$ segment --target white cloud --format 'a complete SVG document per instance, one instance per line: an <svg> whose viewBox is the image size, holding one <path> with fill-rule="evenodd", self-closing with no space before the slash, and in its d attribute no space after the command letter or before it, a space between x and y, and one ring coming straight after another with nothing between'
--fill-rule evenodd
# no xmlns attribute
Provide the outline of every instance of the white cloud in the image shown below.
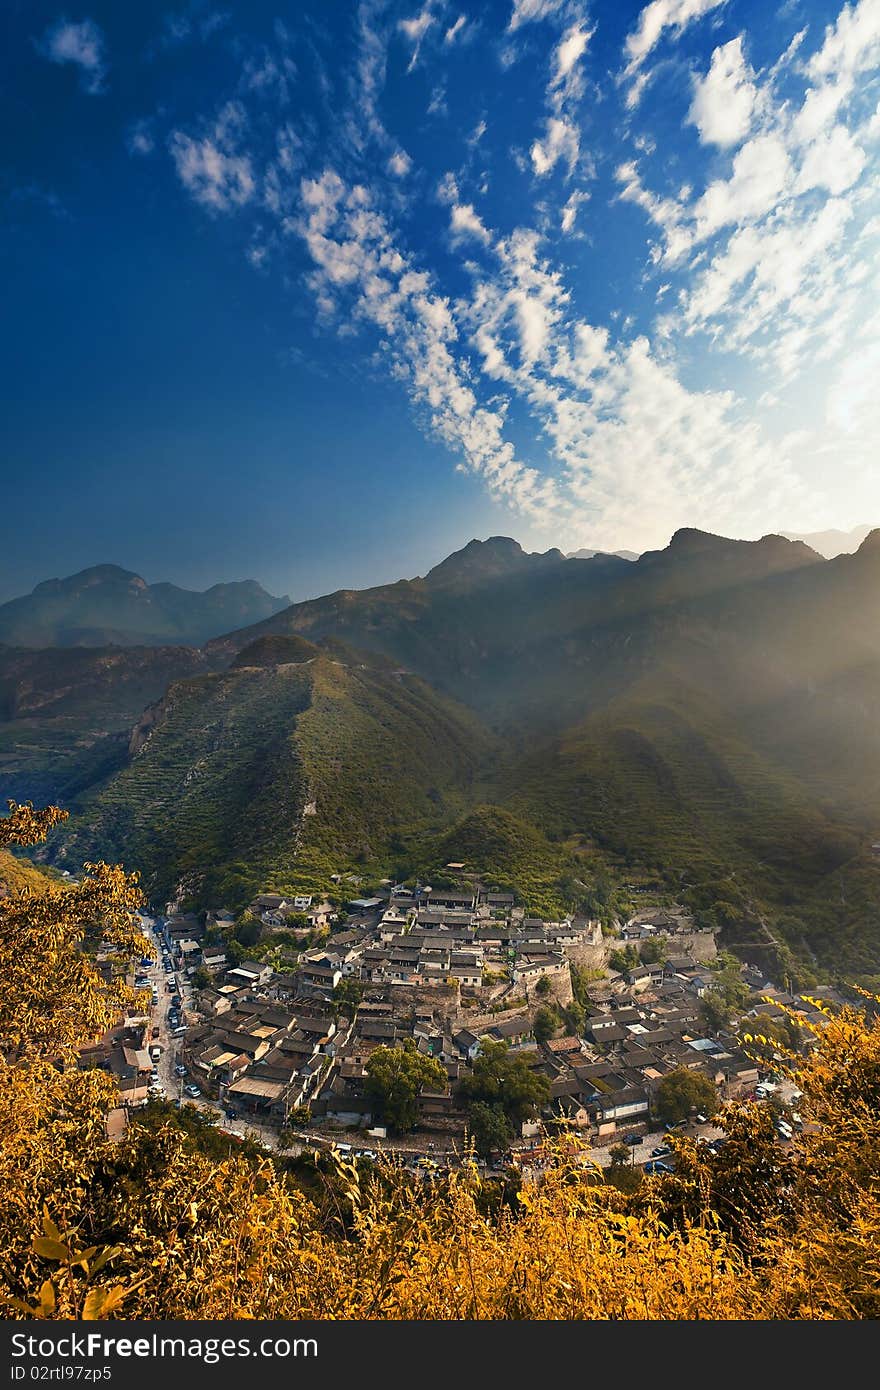
<svg viewBox="0 0 880 1390"><path fill-rule="evenodd" d="M413 46L413 50L408 69L410 72L417 63L422 42L429 28L436 22L432 11L432 5L429 0L421 12L412 18L400 20L398 26Z"/></svg>
<svg viewBox="0 0 880 1390"><path fill-rule="evenodd" d="M464 204L454 203L451 209L450 218L450 226L453 237L473 237L486 244L491 240L489 232L471 204Z"/></svg>
<svg viewBox="0 0 880 1390"><path fill-rule="evenodd" d="M400 178L405 176L409 173L412 166L412 161L409 155L403 150L399 148L390 158L388 162L388 169L390 173L396 177Z"/></svg>
<svg viewBox="0 0 880 1390"><path fill-rule="evenodd" d="M452 25L447 28L444 37L444 43L451 46L459 37L463 36L464 31L468 23L468 17L462 12Z"/></svg>
<svg viewBox="0 0 880 1390"><path fill-rule="evenodd" d="M825 413L828 428L838 436L842 436L841 445L848 453L853 450L863 452L876 480L876 442L880 434L880 398L877 391L877 383L880 378L880 336L844 356L833 376L826 396Z"/></svg>
<svg viewBox="0 0 880 1390"><path fill-rule="evenodd" d="M836 22L827 26L823 46L809 61L808 71L811 78L836 78L848 83L859 73L875 66L880 62L880 2L876 0L858 0L857 4L844 4Z"/></svg>
<svg viewBox="0 0 880 1390"><path fill-rule="evenodd" d="M577 127L571 122L563 117L552 116L547 118L543 140L536 140L531 147L530 155L534 171L538 176L543 176L551 172L561 159L567 163L569 176L573 172L579 153L579 135Z"/></svg>
<svg viewBox="0 0 880 1390"><path fill-rule="evenodd" d="M714 50L709 71L705 77L695 78L693 98L687 120L698 127L701 142L726 147L740 143L749 131L756 104L757 92L752 79L754 75L744 57L742 35Z"/></svg>
<svg viewBox="0 0 880 1390"><path fill-rule="evenodd" d="M40 53L52 62L60 65L72 64L79 68L81 83L85 91L91 94L98 94L102 92L107 69L104 33L93 20L87 18L79 22L72 22L62 18L48 28L37 46Z"/></svg>
<svg viewBox="0 0 880 1390"><path fill-rule="evenodd" d="M589 37L584 0L516 0L508 29L549 20L530 51L545 41L543 102L530 151L514 150L520 171L538 176L508 222L492 227L478 194L496 172L480 121L460 169L443 177L435 195L449 212L447 254L431 260L436 243L413 215L424 185L366 187L356 181L369 168L403 178L411 163L380 117L387 45L396 33L410 46L471 37L455 4L413 2L399 31L383 0L360 0L358 80L349 88L362 141L342 139L334 157L340 172L301 179L314 155L306 142L283 168L280 153L263 169L245 144L243 120L234 112L187 137L176 131L175 162L191 193L215 212L251 203L260 211L247 255L260 267L278 262L283 235L298 235L313 263L307 279L320 320L350 339L369 339L368 358L405 387L417 416L491 492L542 524L551 518L575 544L653 546L682 523L761 534L773 519L817 510L810 463L846 431L841 480L851 459L871 467L871 382L877 378L876 328L868 333L869 304L880 286L870 264L879 225L876 94L858 76L869 71L873 40L868 23L880 0L862 0L809 40L823 57L806 57L803 32L756 74L747 63L748 33L716 47L690 85L677 79L670 112L698 129L683 169L668 138L632 114L618 131L608 119L591 123L588 151L579 107ZM647 258L633 268L658 302L653 326L627 292L623 260L594 267L578 222L591 156L615 170L620 199L600 209L611 230L620 217L622 255L629 255L636 208L647 218ZM721 4L664 0L644 7L627 45L629 99L661 42ZM601 323L582 318L592 271L620 282L618 307ZM792 433L793 382L807 372L809 399ZM508 434L511 413L518 433L533 431L531 468ZM445 117L443 81L428 73L426 91L435 90L432 115ZM597 102L616 93L596 70ZM491 110L491 94L478 90L476 112ZM568 186L549 176L555 171L577 175ZM475 114L454 129L460 143ZM717 386L735 381L743 399ZM278 218L276 230L264 227L267 211ZM498 197L499 218L512 203Z"/></svg>
<svg viewBox="0 0 880 1390"><path fill-rule="evenodd" d="M586 50L593 31L582 28L579 24L575 24L565 34L556 51L556 69L553 80L553 85L557 86L568 78Z"/></svg>
<svg viewBox="0 0 880 1390"><path fill-rule="evenodd" d="M248 203L254 196L256 184L250 155L238 151L237 145L246 123L244 111L238 103L229 102L222 108L212 129L203 137L196 139L181 131L173 131L169 139L169 147L179 179L194 199L214 212L225 212Z"/></svg>
<svg viewBox="0 0 880 1390"><path fill-rule="evenodd" d="M839 195L851 187L860 176L865 164L865 155L844 125L837 124L829 133L814 141L807 150L797 181L796 189L799 193L815 188L825 188L833 195Z"/></svg>
<svg viewBox="0 0 880 1390"><path fill-rule="evenodd" d="M712 182L697 202L694 210L697 224L696 237L701 241L729 223L739 224L770 212L777 204L791 178L791 165L784 140L776 132L756 136L741 147L734 158L730 179L720 179Z"/></svg>
<svg viewBox="0 0 880 1390"><path fill-rule="evenodd" d="M514 31L524 24L545 19L558 13L567 4L567 0L514 0L512 11L508 26L508 31Z"/></svg>
<svg viewBox="0 0 880 1390"><path fill-rule="evenodd" d="M627 62L623 77L629 84L627 102L631 107L637 104L649 76L643 69L647 59L669 29L678 35L690 24L723 4L726 0L654 0L641 11L637 27L627 37L625 47Z"/></svg>
<svg viewBox="0 0 880 1390"><path fill-rule="evenodd" d="M374 208L365 190L348 187L334 171L326 171L320 179L302 182L304 216L298 226L317 268L312 290L331 308L338 305L349 321L369 323L380 333L390 372L406 386L417 409L425 411L430 429L463 459L464 466L482 476L493 495L509 501L526 514L545 522L558 504L554 481L520 462L511 443L503 438L505 409L482 405L454 353L457 330L448 301L434 290L429 274L413 269L407 257L398 250L384 217ZM347 295L345 310L339 303L338 295Z"/></svg>
<svg viewBox="0 0 880 1390"><path fill-rule="evenodd" d="M149 156L155 150L155 139L153 135L150 121L143 119L135 122L130 126L126 136L126 147L131 155Z"/></svg>
<svg viewBox="0 0 880 1390"><path fill-rule="evenodd" d="M590 194L585 191L573 191L563 206L560 216L560 229L564 235L569 235L574 231L578 210L581 204L589 200Z"/></svg>

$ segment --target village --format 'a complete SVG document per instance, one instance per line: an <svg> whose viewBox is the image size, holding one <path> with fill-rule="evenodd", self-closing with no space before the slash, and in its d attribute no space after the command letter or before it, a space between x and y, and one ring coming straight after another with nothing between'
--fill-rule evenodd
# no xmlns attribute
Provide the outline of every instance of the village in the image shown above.
<svg viewBox="0 0 880 1390"><path fill-rule="evenodd" d="M684 1126L711 1145L725 1142L711 1116L726 1099L774 1100L780 1142L788 1141L799 1122L793 1088L745 1049L740 1039L755 1019L806 1047L811 1035L791 1027L792 1015L822 1022L821 1002L844 1003L826 986L815 1004L784 991L756 969L718 951L713 931L698 930L683 909L645 909L607 935L598 921L584 918L547 921L527 915L513 892L493 890L471 876L452 889L387 884L372 895L347 900L342 923L330 904L305 896L257 895L248 912L270 936L296 920L303 949L234 962L221 934L236 920L231 912L171 912L141 921L155 947L129 981L151 1002L81 1054L80 1066L102 1066L117 1077L121 1102L111 1121L121 1132L132 1110L158 1100L202 1107L233 1142L249 1135L272 1149L330 1148L371 1158L388 1149L423 1169L458 1161L475 1134L473 1079L482 1059L512 1058L533 1080L534 1103L506 1116L507 1131L479 1146L489 1164L529 1163L548 1128L563 1126L582 1135L599 1166L627 1161L650 1172L668 1170L668 1130ZM388 1123L371 1078L370 1059L380 1048L430 1060L407 1123ZM669 1095L683 1076L702 1079L701 1101L671 1109ZM109 973L115 966L109 949L98 962Z"/></svg>

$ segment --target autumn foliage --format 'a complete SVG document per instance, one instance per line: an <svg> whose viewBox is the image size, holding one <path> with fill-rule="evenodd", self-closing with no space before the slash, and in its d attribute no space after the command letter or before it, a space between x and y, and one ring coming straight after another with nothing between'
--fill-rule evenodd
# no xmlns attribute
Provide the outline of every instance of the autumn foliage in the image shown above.
<svg viewBox="0 0 880 1390"><path fill-rule="evenodd" d="M74 1067L75 1047L117 1016L125 990L96 971L87 948L97 933L135 955L142 948L132 919L137 887L118 870L97 864L75 887L48 886L44 895L21 894L0 904L0 1295L6 1317L461 1319L840 1319L880 1317L880 1025L852 1009L815 1031L815 1052L796 1063L805 1133L783 1149L762 1106L729 1104L720 1117L730 1137L717 1155L686 1139L678 1140L675 1174L648 1178L629 1196L606 1184L579 1143L557 1141L541 1181L503 1195L471 1165L444 1177L417 1183L392 1164L377 1170L340 1161L319 1201L284 1160L258 1156L212 1159L172 1117L150 1125L132 1124L122 1142L108 1141L104 1116L114 1100L110 1077ZM25 834L36 825L21 808L17 823Z"/></svg>

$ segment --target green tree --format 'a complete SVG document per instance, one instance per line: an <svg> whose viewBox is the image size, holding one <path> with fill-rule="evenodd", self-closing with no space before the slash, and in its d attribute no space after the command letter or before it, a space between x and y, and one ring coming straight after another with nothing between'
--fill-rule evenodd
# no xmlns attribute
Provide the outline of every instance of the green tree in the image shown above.
<svg viewBox="0 0 880 1390"><path fill-rule="evenodd" d="M639 962L639 952L632 943L628 943L625 947L612 950L609 956L609 963L612 969L616 971L625 972L635 967Z"/></svg>
<svg viewBox="0 0 880 1390"><path fill-rule="evenodd" d="M552 993L552 982L548 976L543 975L538 981L535 987L535 991L540 997L545 998Z"/></svg>
<svg viewBox="0 0 880 1390"><path fill-rule="evenodd" d="M247 947L256 945L260 937L262 926L260 919L246 909L237 920L235 926L235 939L243 946Z"/></svg>
<svg viewBox="0 0 880 1390"><path fill-rule="evenodd" d="M468 1129L478 1154L487 1160L493 1152L499 1152L507 1149L513 1136L513 1128L511 1122L500 1103L490 1104L478 1100L470 1106L468 1112Z"/></svg>
<svg viewBox="0 0 880 1390"><path fill-rule="evenodd" d="M558 1016L554 1010L546 1006L542 1005L536 1012L533 1024L533 1032L536 1042L543 1043L549 1040L557 1030L559 1021Z"/></svg>
<svg viewBox="0 0 880 1390"><path fill-rule="evenodd" d="M341 979L333 989L333 1005L335 1014L345 1014L350 1018L359 1004L364 994L364 984L353 976L346 976Z"/></svg>
<svg viewBox="0 0 880 1390"><path fill-rule="evenodd" d="M620 1167L631 1164L632 1160L632 1155L630 1146L620 1143L612 1146L609 1150L609 1156L612 1167Z"/></svg>
<svg viewBox="0 0 880 1390"><path fill-rule="evenodd" d="M570 1034L579 1038L583 1033L586 1021L585 1010L581 1004L574 1000L562 1010L565 1027Z"/></svg>
<svg viewBox="0 0 880 1390"><path fill-rule="evenodd" d="M374 1105L377 1117L395 1133L404 1133L414 1129L417 1119L417 1099L426 1086L445 1090L447 1078L444 1070L437 1060L419 1053L412 1039L406 1039L400 1048L379 1047L371 1054L366 1065L365 1093Z"/></svg>
<svg viewBox="0 0 880 1390"><path fill-rule="evenodd" d="M550 1082L544 1074L532 1071L524 1057L510 1052L507 1042L483 1043L481 1052L474 1060L471 1072L459 1082L458 1095L470 1111L471 1105L481 1102L491 1106L499 1106L512 1124L516 1126L535 1115L550 1098Z"/></svg>
<svg viewBox="0 0 880 1390"><path fill-rule="evenodd" d="M668 938L662 935L647 939L642 946L640 956L641 962L645 964L660 963L664 962L668 955Z"/></svg>
<svg viewBox="0 0 880 1390"><path fill-rule="evenodd" d="M698 1072L680 1067L663 1078L657 1090L656 1111L664 1122L675 1123L688 1118L695 1110L710 1115L715 1113L718 1103L715 1085L709 1078Z"/></svg>
<svg viewBox="0 0 880 1390"><path fill-rule="evenodd" d="M193 986L197 989L204 989L210 987L213 981L213 977L206 967L199 965L193 973L192 980Z"/></svg>

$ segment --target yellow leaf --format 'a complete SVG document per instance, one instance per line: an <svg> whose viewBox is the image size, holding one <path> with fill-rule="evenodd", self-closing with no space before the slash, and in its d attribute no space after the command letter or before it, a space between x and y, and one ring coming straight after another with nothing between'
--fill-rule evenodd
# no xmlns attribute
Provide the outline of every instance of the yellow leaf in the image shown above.
<svg viewBox="0 0 880 1390"><path fill-rule="evenodd" d="M33 1251L42 1258L59 1261L66 1261L69 1254L67 1246L60 1241L46 1237L34 1237L32 1244Z"/></svg>

